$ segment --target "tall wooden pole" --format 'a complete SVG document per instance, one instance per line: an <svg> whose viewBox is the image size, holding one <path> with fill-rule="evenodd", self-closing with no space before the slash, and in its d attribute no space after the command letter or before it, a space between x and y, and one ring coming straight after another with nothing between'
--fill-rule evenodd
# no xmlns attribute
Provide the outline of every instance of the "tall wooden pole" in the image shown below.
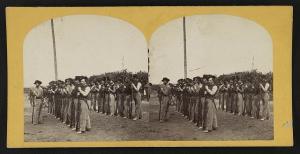
<svg viewBox="0 0 300 154"><path fill-rule="evenodd" d="M56 48L55 34L54 29L54 23L52 18L51 20L51 26L52 34L53 48L54 61L54 65L55 77L55 81L59 80L58 79L57 64Z"/></svg>
<svg viewBox="0 0 300 154"><path fill-rule="evenodd" d="M184 45L184 78L187 78L187 62L186 47L186 26L185 15L183 18L183 39L184 43L183 41Z"/></svg>
<svg viewBox="0 0 300 154"><path fill-rule="evenodd" d="M149 64L150 66L150 60L149 56L150 52L149 54L149 47L148 49L148 73L149 75L150 68Z"/></svg>

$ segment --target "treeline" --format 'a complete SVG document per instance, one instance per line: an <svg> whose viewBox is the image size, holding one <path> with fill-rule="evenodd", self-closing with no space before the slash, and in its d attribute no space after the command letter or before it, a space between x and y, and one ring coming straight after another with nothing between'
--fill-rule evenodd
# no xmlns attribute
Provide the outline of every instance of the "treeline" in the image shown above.
<svg viewBox="0 0 300 154"><path fill-rule="evenodd" d="M255 81L260 82L264 79L266 79L271 85L273 82L273 73L271 72L265 73L259 72L255 70L252 71L236 72L233 73L220 75L217 79L218 81L241 80L244 82L248 81L257 82Z"/></svg>
<svg viewBox="0 0 300 154"><path fill-rule="evenodd" d="M148 81L148 73L143 71L140 71L136 73L130 72L125 69L125 70L118 71L112 72L108 72L98 75L94 75L89 77L89 81L94 81L100 79L104 79L102 78L107 77L111 80L115 81L119 80L123 80L124 82L125 78L127 78L132 79L135 74L140 80L143 84L146 84Z"/></svg>
<svg viewBox="0 0 300 154"><path fill-rule="evenodd" d="M140 71L135 73L131 72L130 72L125 69L125 70L118 71L112 72L108 72L101 74L97 75L93 75L87 78L89 82L95 81L101 79L105 78L103 77L107 77L111 80L116 81L120 79L124 81L126 77L127 78L132 79L135 74L138 78L139 78L142 83L142 84L146 84L148 81L148 73L144 71ZM24 87L24 93L29 93L30 89L30 87ZM42 81L43 83L42 87L46 87L47 85ZM74 80L74 77L73 78Z"/></svg>

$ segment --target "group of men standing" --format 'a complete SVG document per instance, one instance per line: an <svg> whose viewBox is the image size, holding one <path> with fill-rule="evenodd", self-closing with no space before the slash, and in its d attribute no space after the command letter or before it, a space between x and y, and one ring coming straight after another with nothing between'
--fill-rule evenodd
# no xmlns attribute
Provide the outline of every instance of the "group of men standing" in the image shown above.
<svg viewBox="0 0 300 154"><path fill-rule="evenodd" d="M143 88L139 78L135 75L133 75L133 79L125 78L121 78L114 81L106 77L89 82L87 77L81 76L76 76L75 79L69 78L64 81L59 80L57 81L51 81L47 87L43 88L40 86L42 82L38 80L34 81L35 87L31 88L30 97L31 103L33 107L33 118L32 120L33 124L38 124L42 122L41 112L45 102L48 102L48 114L52 115L68 126L73 130L80 134L90 130L91 128L90 112L92 111L112 116L119 116L125 118L136 120L141 119L142 117L141 105ZM135 105L135 114L132 109Z"/></svg>
<svg viewBox="0 0 300 154"><path fill-rule="evenodd" d="M168 78L163 78L162 82L163 82L158 91L158 95L160 103L159 118L160 122L163 122L167 120L168 107L171 103L171 100L175 100L176 107L176 111L182 114L184 117L192 122L206 133L211 131L217 129L218 125L217 118L217 110L229 112L235 115L244 116L248 116L252 118L256 118L262 120L266 120L270 118L269 99L270 101L270 85L265 78L259 82L256 80L246 81L243 84L242 80L234 78L227 80L218 80L214 75L203 75L203 77L198 76L193 78L179 79L176 85L170 84Z"/></svg>

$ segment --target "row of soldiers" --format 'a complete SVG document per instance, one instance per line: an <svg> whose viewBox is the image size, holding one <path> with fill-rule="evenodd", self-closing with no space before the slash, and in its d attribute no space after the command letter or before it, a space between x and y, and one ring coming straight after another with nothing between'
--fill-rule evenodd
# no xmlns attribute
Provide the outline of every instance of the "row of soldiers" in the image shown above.
<svg viewBox="0 0 300 154"><path fill-rule="evenodd" d="M244 84L241 80L233 79L221 81L217 84L216 77L212 75L205 75L202 77L194 77L193 79L187 78L178 80L176 85L170 84L168 78L163 78L163 83L158 91L158 95L161 106L160 107L160 114L159 118L161 122L165 121L167 118L168 107L172 100L175 100L176 107L176 111L182 114L184 117L192 122L205 132L209 132L218 128L217 120L217 116L216 112L218 109L229 112L236 115L243 115L262 120L269 119L270 115L269 103L270 95L270 85L265 78L259 82L257 80L247 81ZM176 99L171 99L173 97Z"/></svg>
<svg viewBox="0 0 300 154"><path fill-rule="evenodd" d="M134 74L132 79L128 78L121 78L115 81L111 80L107 77L101 78L88 83L88 78L83 76L77 76L73 79L69 78L64 81L59 80L57 81L51 81L47 87L38 94L36 91L40 91L41 87L40 88L41 81L36 81L31 93L31 98L33 98L36 108L33 117L34 124L38 124L41 120L40 114L42 106L42 102L37 104L39 98L48 100L48 114L51 114L78 133L82 133L91 129L90 110L112 116L119 116L130 119L137 120L142 118L141 104L143 88L139 78ZM133 105L135 109L133 114Z"/></svg>

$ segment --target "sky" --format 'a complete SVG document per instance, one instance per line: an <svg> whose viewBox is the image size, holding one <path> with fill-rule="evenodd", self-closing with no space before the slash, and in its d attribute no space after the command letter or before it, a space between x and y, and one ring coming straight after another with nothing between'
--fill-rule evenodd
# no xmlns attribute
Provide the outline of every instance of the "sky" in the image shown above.
<svg viewBox="0 0 300 154"><path fill-rule="evenodd" d="M243 18L226 15L197 15L186 17L186 35L187 57L187 75L190 79L195 76L201 76L204 74L211 74L218 75L240 71L248 71L252 69L252 67L263 73L269 72L273 70L273 53L272 40L268 32L261 26L253 21ZM161 26L153 33L149 43L150 57L150 76L149 81L153 83L159 83L164 76L170 78L170 82L175 82L180 78L184 78L184 64L183 25L183 19L179 18L169 22Z"/></svg>
<svg viewBox="0 0 300 154"><path fill-rule="evenodd" d="M148 69L147 59L148 55L147 50L147 42L142 32L130 24L125 21L110 17L91 15L75 15L54 19L54 24L56 43L57 56L58 74L58 79L64 80L65 78L72 77L76 75L84 75L89 76L114 71L118 71L124 69L134 72L143 71L147 71ZM51 27L51 22L49 20L33 28L27 35L25 39L23 48L24 76L24 87L32 86L34 81L38 79L42 81L44 85L55 79L54 69L53 50Z"/></svg>
<svg viewBox="0 0 300 154"><path fill-rule="evenodd" d="M183 45L183 23L181 18L170 21L157 29L152 35L148 44L142 32L132 25L122 20L105 16L87 15L74 15L54 19L56 41L58 72L58 78L63 79L77 75L84 75L88 76L125 69L134 72L141 71L147 71L147 49L149 45L150 53L150 64L149 81L153 83L159 83L163 77L171 78L171 82L175 82L180 78L184 78ZM186 36L188 77L201 76L204 74L213 74L218 75L240 71L248 71L252 69L252 62L254 62L254 68L265 73L273 70L272 60L273 56L272 40L268 32L261 26L253 21L243 18L227 15L195 15L186 17ZM23 48L24 76L24 87L33 86L34 80L39 79L46 85L49 81L54 80L53 46L52 42L51 25L50 20L33 28L27 35L25 39Z"/></svg>

